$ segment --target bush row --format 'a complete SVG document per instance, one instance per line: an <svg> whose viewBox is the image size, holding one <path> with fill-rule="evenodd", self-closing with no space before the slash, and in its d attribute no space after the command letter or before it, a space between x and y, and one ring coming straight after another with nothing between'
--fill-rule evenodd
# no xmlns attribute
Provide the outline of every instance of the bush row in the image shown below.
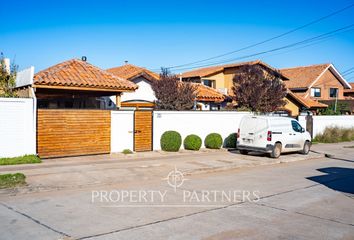
<svg viewBox="0 0 354 240"><path fill-rule="evenodd" d="M165 151L172 152L177 152L180 148L182 144L182 137L178 132L174 131L167 131L162 134L160 141L161 149ZM220 149L223 143L223 140L220 134L216 133L209 133L204 140L204 147L211 149ZM201 148L202 144L202 139L198 136L194 134L186 136L183 142L184 149L197 151ZM225 140L225 147L230 148L236 148L236 134L230 134Z"/></svg>

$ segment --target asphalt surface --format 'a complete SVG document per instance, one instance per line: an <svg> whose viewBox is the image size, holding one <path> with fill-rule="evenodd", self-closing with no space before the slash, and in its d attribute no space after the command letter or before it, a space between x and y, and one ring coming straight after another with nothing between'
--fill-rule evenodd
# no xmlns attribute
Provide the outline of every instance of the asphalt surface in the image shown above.
<svg viewBox="0 0 354 240"><path fill-rule="evenodd" d="M126 182L118 181L125 173L121 171L109 173L110 182L92 185L77 185L73 181L70 188L44 191L4 192L0 193L0 239L209 239L354 239L354 148L349 148L353 143L346 144L316 145L314 151L331 153L332 158L323 157L296 162L257 166L183 176L178 175L180 170L167 167L159 170L157 175L152 168L145 172L146 178L139 172L139 179ZM216 155L217 160L228 161L226 155ZM124 193L128 193L123 201L118 201L118 193L122 200ZM108 167L96 173L103 175ZM150 193L156 193L152 201ZM158 194L165 194L163 200ZM144 193L150 195L140 196Z"/></svg>

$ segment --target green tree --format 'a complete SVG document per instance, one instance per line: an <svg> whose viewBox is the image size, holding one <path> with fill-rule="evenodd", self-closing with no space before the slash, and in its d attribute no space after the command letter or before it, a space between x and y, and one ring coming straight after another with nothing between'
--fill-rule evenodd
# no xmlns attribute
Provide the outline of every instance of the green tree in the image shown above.
<svg viewBox="0 0 354 240"><path fill-rule="evenodd" d="M1 53L0 58L0 97L16 97L17 95L15 89L14 89L16 85L15 83L17 71L17 66L14 64L11 65L9 70L5 64L5 58L3 54L4 53Z"/></svg>

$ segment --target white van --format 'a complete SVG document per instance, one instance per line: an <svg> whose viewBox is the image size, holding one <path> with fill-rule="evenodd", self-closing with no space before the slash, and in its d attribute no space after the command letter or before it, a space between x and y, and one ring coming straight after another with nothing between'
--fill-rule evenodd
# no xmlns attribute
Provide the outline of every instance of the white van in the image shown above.
<svg viewBox="0 0 354 240"><path fill-rule="evenodd" d="M241 154L248 154L249 151L253 151L270 153L271 157L278 158L282 152L294 152L299 151L304 154L308 154L311 146L311 135L300 125L298 121L292 118L284 117L262 116L244 116L241 121L237 136L237 147L240 151Z"/></svg>

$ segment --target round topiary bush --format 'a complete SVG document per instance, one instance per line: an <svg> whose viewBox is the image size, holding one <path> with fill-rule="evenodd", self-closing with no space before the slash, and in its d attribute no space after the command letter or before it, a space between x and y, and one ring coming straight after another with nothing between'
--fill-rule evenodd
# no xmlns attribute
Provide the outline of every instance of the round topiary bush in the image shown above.
<svg viewBox="0 0 354 240"><path fill-rule="evenodd" d="M202 139L198 136L193 134L189 135L184 139L183 145L184 143L184 148L188 150L193 150L198 151L201 147L202 143Z"/></svg>
<svg viewBox="0 0 354 240"><path fill-rule="evenodd" d="M216 133L210 133L210 134L206 136L204 143L204 144L206 148L215 149L220 149L222 145L223 141L223 140L220 134Z"/></svg>
<svg viewBox="0 0 354 240"><path fill-rule="evenodd" d="M174 131L167 131L163 133L160 140L161 149L164 151L173 152L177 152L180 148L182 143L182 139L180 134L178 132Z"/></svg>
<svg viewBox="0 0 354 240"><path fill-rule="evenodd" d="M236 148L237 137L236 133L231 133L227 138L226 136L225 140L224 144L225 148Z"/></svg>

